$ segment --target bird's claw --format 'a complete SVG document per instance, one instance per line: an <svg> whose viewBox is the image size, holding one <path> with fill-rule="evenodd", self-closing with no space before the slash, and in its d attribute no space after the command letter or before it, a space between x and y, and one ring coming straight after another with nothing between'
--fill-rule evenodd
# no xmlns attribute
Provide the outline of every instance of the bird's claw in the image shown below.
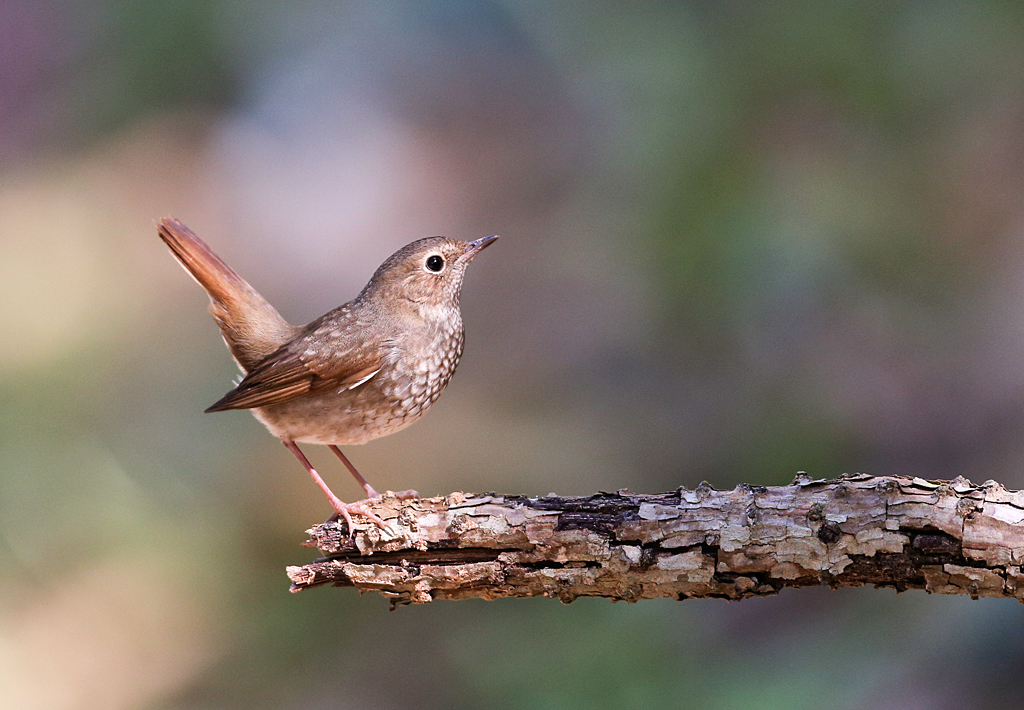
<svg viewBox="0 0 1024 710"><path fill-rule="evenodd" d="M339 499L336 499L331 502L336 512L328 519L328 522L336 522L339 518L343 518L348 526L349 534L354 534L355 529L351 515L361 515L367 518L381 529L391 535L395 535L395 531L377 515L364 506L358 503L345 503Z"/></svg>

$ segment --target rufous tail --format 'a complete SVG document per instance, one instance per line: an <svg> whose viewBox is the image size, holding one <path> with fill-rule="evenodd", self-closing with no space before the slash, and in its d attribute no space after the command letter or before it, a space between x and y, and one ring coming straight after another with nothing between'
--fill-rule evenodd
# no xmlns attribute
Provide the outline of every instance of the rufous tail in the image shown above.
<svg viewBox="0 0 1024 710"><path fill-rule="evenodd" d="M211 300L209 310L219 325L228 348L243 369L247 372L258 362L296 335L299 329L287 323L275 308L222 260L184 224L174 218L164 218L158 224L158 233L182 266L207 292Z"/></svg>

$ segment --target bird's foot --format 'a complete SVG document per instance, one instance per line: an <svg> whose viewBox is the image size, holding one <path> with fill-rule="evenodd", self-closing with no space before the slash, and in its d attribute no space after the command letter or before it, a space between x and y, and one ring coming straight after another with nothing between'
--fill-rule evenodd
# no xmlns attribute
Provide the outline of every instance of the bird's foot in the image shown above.
<svg viewBox="0 0 1024 710"><path fill-rule="evenodd" d="M367 518L383 530L392 535L395 534L394 530L378 516L363 505L359 503L345 503L337 498L333 498L331 502L335 512L327 522L337 521L339 517L344 519L348 526L349 533L353 534L355 530L351 515L361 515Z"/></svg>

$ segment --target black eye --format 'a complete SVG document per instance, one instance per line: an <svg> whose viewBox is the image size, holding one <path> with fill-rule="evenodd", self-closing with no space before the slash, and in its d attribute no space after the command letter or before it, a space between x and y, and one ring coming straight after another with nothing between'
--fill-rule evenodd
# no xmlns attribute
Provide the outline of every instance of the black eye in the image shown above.
<svg viewBox="0 0 1024 710"><path fill-rule="evenodd" d="M427 269L436 273L441 271L444 267L444 259L438 255L431 255L426 260L425 264Z"/></svg>

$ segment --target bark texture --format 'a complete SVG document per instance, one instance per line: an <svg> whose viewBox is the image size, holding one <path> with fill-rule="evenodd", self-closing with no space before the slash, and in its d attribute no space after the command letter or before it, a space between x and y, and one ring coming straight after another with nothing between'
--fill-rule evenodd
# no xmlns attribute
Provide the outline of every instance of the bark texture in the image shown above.
<svg viewBox="0 0 1024 710"><path fill-rule="evenodd" d="M774 594L784 587L873 585L941 593L1024 599L1024 493L1008 490L991 480L978 486L961 477L951 481L859 474L818 481L801 475L786 487L741 486L721 492L706 485L659 495L604 493L587 497L525 497L455 493L445 497L403 501L388 495L369 504L395 530L392 536L372 525L359 526L351 537L343 523L329 522L312 528L306 545L318 547L326 557L306 565L287 568L294 592L325 583L379 591L396 604L449 599L548 596L568 602L585 595L635 602L647 598L742 598Z"/></svg>

